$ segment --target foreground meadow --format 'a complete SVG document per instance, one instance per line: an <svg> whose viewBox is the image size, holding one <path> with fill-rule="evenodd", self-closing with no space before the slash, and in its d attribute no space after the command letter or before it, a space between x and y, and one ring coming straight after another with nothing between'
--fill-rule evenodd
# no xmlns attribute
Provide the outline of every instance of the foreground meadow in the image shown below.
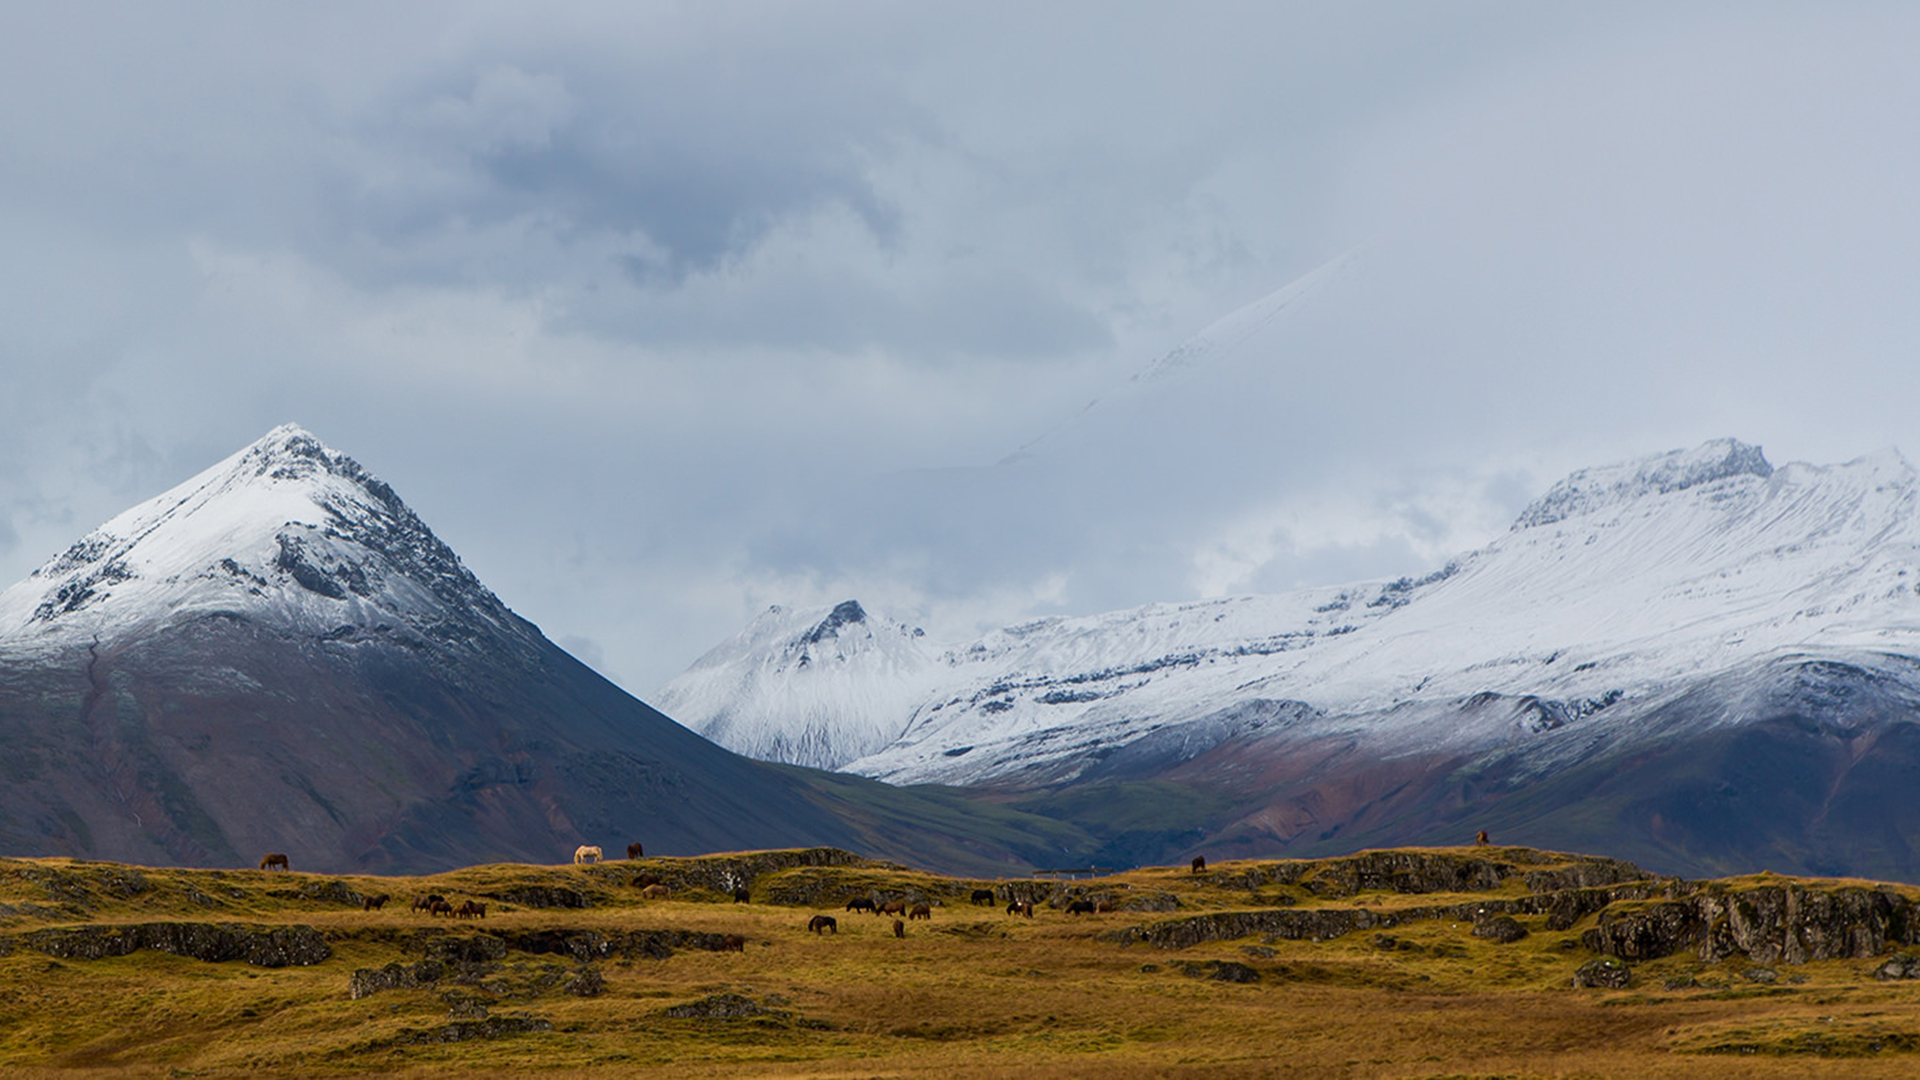
<svg viewBox="0 0 1920 1080"><path fill-rule="evenodd" d="M1700 884L1642 881L1621 864L1510 847L1368 853L1347 859L1146 869L1074 881L953 879L823 850L622 861L581 867L483 866L422 878L145 868L58 859L0 860L0 1070L10 1075L511 1074L758 1076L997 1076L1220 1075L1414 1077L1912 1076L1920 1072L1920 977L1897 978L1915 928L1899 920L1917 896L1907 888L1762 877L1716 884L1738 898L1796 884L1812 896L1866 896L1897 914L1883 955L1764 963L1742 954L1708 963L1693 949L1631 962L1625 986L1575 988L1574 974L1594 959L1595 904L1630 913ZM845 910L852 898L927 903L930 917L904 920ZM411 910L427 894L488 905L484 918L456 918ZM1016 898L1036 900L1032 919L1005 911ZM832 915L838 932L808 932L815 914ZM1491 910L1515 911L1503 933L1492 933ZM1116 910L1070 915L1076 900ZM642 896L651 877L671 895Z"/></svg>

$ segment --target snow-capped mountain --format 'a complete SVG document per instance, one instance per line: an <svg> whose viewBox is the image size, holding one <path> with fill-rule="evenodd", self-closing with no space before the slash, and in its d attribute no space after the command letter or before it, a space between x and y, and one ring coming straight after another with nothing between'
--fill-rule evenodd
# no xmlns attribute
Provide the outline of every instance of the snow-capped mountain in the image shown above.
<svg viewBox="0 0 1920 1080"><path fill-rule="evenodd" d="M1205 773L1230 787L1256 776L1286 799L1300 793L1298 769L1446 768L1499 766L1516 785L1678 738L1710 739L1779 714L1775 706L1817 684L1836 694L1833 671L1874 686L1882 712L1847 720L1856 736L1920 698L1920 603L1920 474L1892 449L1835 466L1770 465L1756 446L1725 440L1569 476L1524 511L1505 535L1420 577L1298 592L1151 606L1097 616L1043 619L942 648L923 647L924 662L865 665L857 654L830 669L838 726L809 725L851 771L900 783L936 782L1032 791L1118 779ZM771 636L758 651L741 640L701 661L702 688L737 687L736 695L680 695L679 720L750 753L778 743L740 720L783 717L782 700L821 701L809 671L790 668L779 685L747 678L793 644ZM1270 804L1252 832L1290 844L1316 826L1279 823ZM1803 716L1839 716L1816 700L1792 706ZM875 733L890 730L892 743L856 757ZM1338 815L1307 815L1322 828Z"/></svg>
<svg viewBox="0 0 1920 1080"><path fill-rule="evenodd" d="M538 633L510 612L383 482L297 426L288 424L184 483L111 519L0 596L0 642L13 649L51 649L90 641L108 647L166 626L223 614L270 619L282 629L345 641L367 634L451 642L498 634L529 649Z"/></svg>
<svg viewBox="0 0 1920 1080"><path fill-rule="evenodd" d="M910 712L935 683L928 677L938 672L935 655L923 646L924 631L869 615L857 601L847 601L829 609L794 610L773 606L736 637L710 651L653 698L666 714L700 716L700 733L749 757L833 769L889 745L900 733L899 716Z"/></svg>
<svg viewBox="0 0 1920 1080"><path fill-rule="evenodd" d="M581 665L500 602L384 483L307 432L289 424L164 494L126 510L0 596L0 854L55 855L197 865L249 865L266 851L288 852L296 869L422 871L500 860L560 862L581 842L616 848L637 839L658 854L828 844L945 866L1020 865L1013 848L1040 844L1049 857L1070 830L1037 818L1007 829L1004 811L982 829L965 805L919 806L912 796L863 780L851 801L840 777L826 791L810 776L736 756L689 732Z"/></svg>

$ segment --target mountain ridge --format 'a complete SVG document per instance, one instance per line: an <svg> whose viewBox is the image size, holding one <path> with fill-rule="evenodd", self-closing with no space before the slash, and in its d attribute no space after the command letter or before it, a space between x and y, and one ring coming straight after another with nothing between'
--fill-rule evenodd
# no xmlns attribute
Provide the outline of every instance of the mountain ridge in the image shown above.
<svg viewBox="0 0 1920 1080"><path fill-rule="evenodd" d="M1453 788L1454 808L1493 806L1468 777L1497 774L1503 798L1594 765L1683 745L1745 747L1774 775L1818 762L1832 791L1846 786L1855 766L1840 744L1866 738L1902 761L1920 686L1909 658L1920 655L1920 475L1894 450L1835 465L1770 465L1757 446L1722 440L1572 474L1530 506L1509 531L1426 576L1042 619L928 652L910 679L920 688L891 716L859 723L902 730L895 742L838 767L893 782L961 784L1030 806L1105 783L1173 781L1247 804L1242 816L1186 824L1193 842L1243 835L1241 854L1314 853L1297 844L1408 841L1429 826L1405 814L1440 786ZM1722 866L1678 841L1631 854L1675 868ZM675 716L699 730L704 703L683 695ZM1550 838L1610 850L1608 835L1576 832ZM1579 799L1522 826L1547 830L1552 814L1577 815ZM1142 859L1171 859L1187 849L1176 846L1137 850ZM1904 839L1873 856L1909 865ZM1390 790L1412 799L1389 821ZM1354 803L1352 792L1369 790L1389 803ZM1798 743L1793 724L1810 724L1814 743ZM1661 796L1641 791L1634 806L1652 806Z"/></svg>

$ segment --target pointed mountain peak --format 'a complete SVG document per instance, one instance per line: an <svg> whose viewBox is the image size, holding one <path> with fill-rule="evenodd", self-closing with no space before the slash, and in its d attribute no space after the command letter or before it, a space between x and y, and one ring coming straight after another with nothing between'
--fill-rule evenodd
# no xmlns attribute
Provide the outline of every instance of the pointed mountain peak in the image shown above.
<svg viewBox="0 0 1920 1080"><path fill-rule="evenodd" d="M1773 467L1765 458L1759 446L1721 437L1691 449L1682 449L1614 465L1578 470L1562 480L1520 514L1512 527L1513 531L1549 524L1642 497L1666 494L1744 475L1764 479L1773 476Z"/></svg>
<svg viewBox="0 0 1920 1080"><path fill-rule="evenodd" d="M0 596L0 637L27 637L51 643L72 638L112 637L156 624L216 614L269 622L288 630L332 635L337 641L372 631L446 636L485 633L476 621L523 636L521 625L385 483L296 424L286 424L199 475L113 518Z"/></svg>

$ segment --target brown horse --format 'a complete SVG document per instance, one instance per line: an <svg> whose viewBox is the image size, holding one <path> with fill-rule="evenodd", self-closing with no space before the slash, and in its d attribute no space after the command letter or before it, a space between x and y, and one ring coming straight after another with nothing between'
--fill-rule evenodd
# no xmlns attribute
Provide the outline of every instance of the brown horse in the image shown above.
<svg viewBox="0 0 1920 1080"><path fill-rule="evenodd" d="M468 899L463 903L456 913L460 918L479 918L484 919L486 915L486 905Z"/></svg>
<svg viewBox="0 0 1920 1080"><path fill-rule="evenodd" d="M905 923L899 919L893 920L893 933L896 938L905 938Z"/></svg>
<svg viewBox="0 0 1920 1080"><path fill-rule="evenodd" d="M1007 905L1006 913L1010 915L1023 915L1030 919L1034 917L1034 904L1030 901L1013 900Z"/></svg>
<svg viewBox="0 0 1920 1080"><path fill-rule="evenodd" d="M259 864L260 870L267 870L278 869L284 871L290 871L289 857L283 853L268 853L261 860Z"/></svg>
<svg viewBox="0 0 1920 1080"><path fill-rule="evenodd" d="M416 912L424 911L431 914L434 905L444 901L444 897L438 894L430 894L417 898L412 905L412 910Z"/></svg>
<svg viewBox="0 0 1920 1080"><path fill-rule="evenodd" d="M1490 844L1489 833L1485 830L1478 831L1474 842L1476 846L1485 846Z"/></svg>
<svg viewBox="0 0 1920 1080"><path fill-rule="evenodd" d="M744 953L744 947L746 940L743 936L735 934L724 935L721 941L721 951L734 951Z"/></svg>
<svg viewBox="0 0 1920 1080"><path fill-rule="evenodd" d="M974 889L971 895L971 902L976 905L987 906L993 905L996 901L993 889Z"/></svg>
<svg viewBox="0 0 1920 1080"><path fill-rule="evenodd" d="M1113 901L1108 899L1104 899L1096 902L1094 910L1096 914L1103 914L1115 912L1115 905Z"/></svg>
<svg viewBox="0 0 1920 1080"><path fill-rule="evenodd" d="M629 860L636 859L643 855L643 845L639 842L632 842L627 847L627 856Z"/></svg>
<svg viewBox="0 0 1920 1080"><path fill-rule="evenodd" d="M876 914L887 915L900 915L905 914L907 905L904 900L887 901L879 906Z"/></svg>
<svg viewBox="0 0 1920 1080"><path fill-rule="evenodd" d="M657 883L646 886L641 892L642 897L646 899L668 899L671 894L670 887Z"/></svg>
<svg viewBox="0 0 1920 1080"><path fill-rule="evenodd" d="M832 932L837 934L837 922L833 917L821 914L813 916L808 923L808 929L817 934L825 932Z"/></svg>
<svg viewBox="0 0 1920 1080"><path fill-rule="evenodd" d="M1068 914L1075 915L1096 913L1096 904L1092 901L1080 900L1069 903L1066 910Z"/></svg>
<svg viewBox="0 0 1920 1080"><path fill-rule="evenodd" d="M733 890L732 896L734 903L750 903L750 893L748 889L744 887L738 887Z"/></svg>
<svg viewBox="0 0 1920 1080"><path fill-rule="evenodd" d="M931 916L931 906L927 903L920 903L913 906L908 913L907 919L923 919L930 920Z"/></svg>
<svg viewBox="0 0 1920 1080"><path fill-rule="evenodd" d="M856 897L849 900L845 908L846 912L864 911L874 914L878 914L877 906L871 899L863 897Z"/></svg>
<svg viewBox="0 0 1920 1080"><path fill-rule="evenodd" d="M363 897L363 910L370 911L380 909L390 898L389 894L382 893L372 896Z"/></svg>
<svg viewBox="0 0 1920 1080"><path fill-rule="evenodd" d="M1198 874L1204 872L1207 865L1204 856L1196 856L1191 863L1191 873Z"/></svg>

